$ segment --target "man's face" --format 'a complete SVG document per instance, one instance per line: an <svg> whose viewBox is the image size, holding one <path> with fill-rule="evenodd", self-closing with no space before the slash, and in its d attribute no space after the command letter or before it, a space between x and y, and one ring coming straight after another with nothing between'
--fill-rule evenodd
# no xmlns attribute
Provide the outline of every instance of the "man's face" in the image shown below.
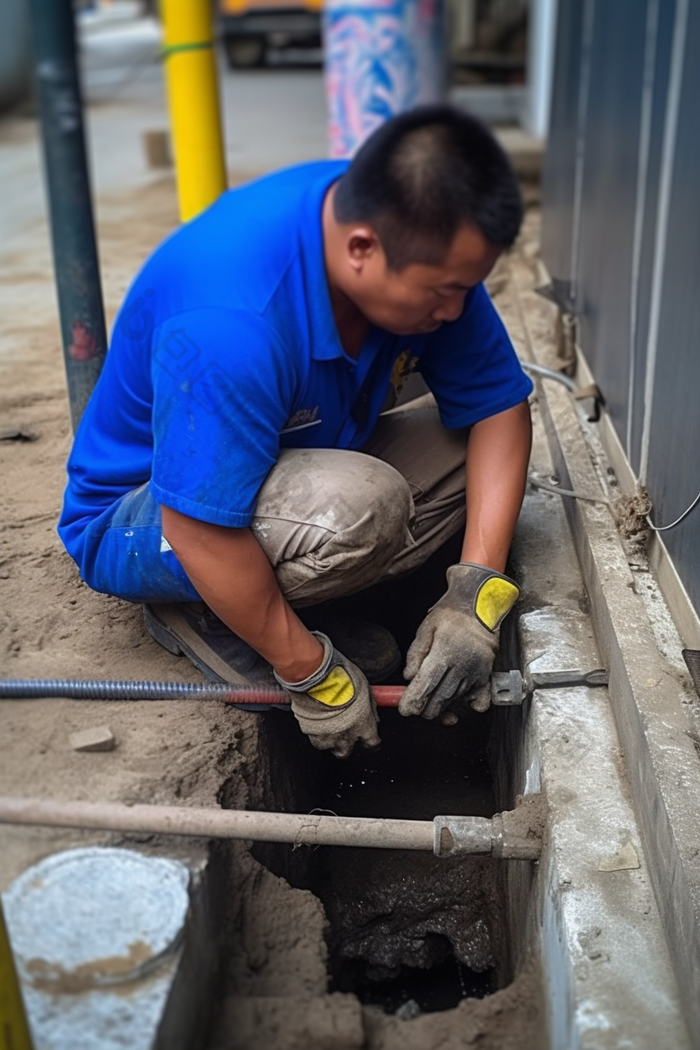
<svg viewBox="0 0 700 1050"><path fill-rule="evenodd" d="M366 255L357 276L353 300L367 319L379 327L398 335L429 333L437 330L443 322L456 320L462 315L466 293L486 278L502 250L489 243L475 226L464 226L458 232L441 265L411 264L399 271L388 270L384 253L380 245Z"/></svg>

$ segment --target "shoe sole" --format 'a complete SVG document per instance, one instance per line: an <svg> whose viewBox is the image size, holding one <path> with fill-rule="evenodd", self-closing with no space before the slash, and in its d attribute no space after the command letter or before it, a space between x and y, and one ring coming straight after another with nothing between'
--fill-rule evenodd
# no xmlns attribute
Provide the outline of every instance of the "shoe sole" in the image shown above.
<svg viewBox="0 0 700 1050"><path fill-rule="evenodd" d="M175 604L144 605L143 613L145 625L149 633L161 646L174 655L187 657L209 681L248 686L256 684L236 672L204 643L202 639L187 621Z"/></svg>
<svg viewBox="0 0 700 1050"><path fill-rule="evenodd" d="M177 603L143 605L144 623L151 636L164 648L175 656L186 656L209 681L246 686L261 684L252 681L237 673L208 646L191 626L182 614ZM386 681L397 672L402 663L401 653L397 653L395 660L387 667L382 669L381 675L373 675L367 678L370 684L379 684ZM270 685L276 685L270 673Z"/></svg>

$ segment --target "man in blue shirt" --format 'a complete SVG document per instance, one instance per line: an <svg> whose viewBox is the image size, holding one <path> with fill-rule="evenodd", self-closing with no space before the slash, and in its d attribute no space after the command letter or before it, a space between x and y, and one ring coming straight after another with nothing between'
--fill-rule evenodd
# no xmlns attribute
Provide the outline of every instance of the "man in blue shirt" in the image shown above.
<svg viewBox="0 0 700 1050"><path fill-rule="evenodd" d="M277 173L228 193L162 244L139 272L117 319L106 363L76 435L59 533L90 587L146 605L146 624L154 637L173 652L186 653L210 678L233 681L275 680L288 690L299 725L315 746L345 757L357 742L377 744L376 713L365 673L323 633L308 630L295 610L350 593L415 568L465 522L465 460L467 522L461 563L448 570L448 592L427 615L408 654L401 712L452 721L461 702L484 710L501 621L517 598L518 588L503 572L524 490L530 445L529 395L531 386L481 282L517 234L523 210L515 177L500 147L482 124L448 107L432 107L395 117L372 135L352 162L317 162ZM387 413L392 394L413 370L419 371L432 394Z"/></svg>

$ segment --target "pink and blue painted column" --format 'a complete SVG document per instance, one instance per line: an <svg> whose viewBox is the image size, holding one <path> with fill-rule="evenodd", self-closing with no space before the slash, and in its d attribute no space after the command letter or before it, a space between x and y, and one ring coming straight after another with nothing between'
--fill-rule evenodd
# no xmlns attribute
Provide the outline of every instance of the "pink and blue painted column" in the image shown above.
<svg viewBox="0 0 700 1050"><path fill-rule="evenodd" d="M442 101L445 91L446 67L443 0L324 0L324 23L326 82L329 117L330 156L337 158L352 156L367 136L380 124L393 115L416 106Z"/></svg>

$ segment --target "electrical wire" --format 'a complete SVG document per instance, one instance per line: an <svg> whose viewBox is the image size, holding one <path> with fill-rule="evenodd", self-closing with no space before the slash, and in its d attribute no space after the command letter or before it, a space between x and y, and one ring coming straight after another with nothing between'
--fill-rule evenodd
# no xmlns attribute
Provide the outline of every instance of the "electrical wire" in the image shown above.
<svg viewBox="0 0 700 1050"><path fill-rule="evenodd" d="M578 390L576 382L567 376L560 372L535 363L530 361L520 360L521 366L524 370L540 376L544 378L548 378L559 382L572 392Z"/></svg>
<svg viewBox="0 0 700 1050"><path fill-rule="evenodd" d="M657 526L652 523L649 515L646 516L646 520L649 526L653 531L658 532L667 531L675 527L683 521L700 502L700 491L693 501L686 509L676 520L669 524L664 526Z"/></svg>
<svg viewBox="0 0 700 1050"><path fill-rule="evenodd" d="M576 491L562 488L556 485L547 483L533 477L528 478L529 483L535 487L551 493L583 500L591 502L595 502L610 505L610 500L603 496L597 496L589 495Z"/></svg>

